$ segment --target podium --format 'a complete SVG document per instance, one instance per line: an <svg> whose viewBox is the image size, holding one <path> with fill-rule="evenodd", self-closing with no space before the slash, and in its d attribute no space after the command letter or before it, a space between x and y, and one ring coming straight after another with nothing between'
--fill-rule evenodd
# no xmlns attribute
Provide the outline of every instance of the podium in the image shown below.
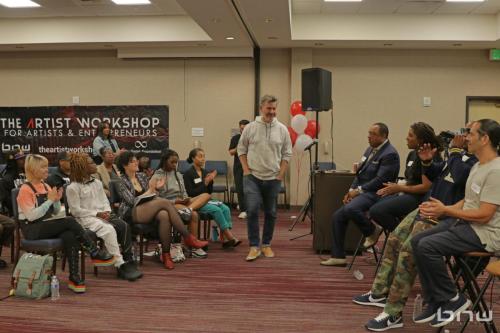
<svg viewBox="0 0 500 333"><path fill-rule="evenodd" d="M313 230L313 249L317 252L330 252L332 241L332 232L331 221L333 213L343 205L342 201L344 196L347 192L354 179L354 173L348 172L326 172L318 171L313 176L315 192L313 204L315 224ZM354 253L362 234L352 221L350 222L347 229L345 241L345 249L347 253Z"/></svg>

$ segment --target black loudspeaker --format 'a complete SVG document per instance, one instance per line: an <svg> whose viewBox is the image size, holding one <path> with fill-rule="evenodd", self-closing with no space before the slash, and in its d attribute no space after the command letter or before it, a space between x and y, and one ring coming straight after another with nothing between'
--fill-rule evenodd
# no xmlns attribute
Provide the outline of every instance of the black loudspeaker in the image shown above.
<svg viewBox="0 0 500 333"><path fill-rule="evenodd" d="M332 242L332 233L331 218L333 213L343 205L342 201L343 197L348 190L355 176L353 173L343 172L336 172L332 173L315 173L313 179L315 188L314 203L313 202L314 212L313 247L316 252L330 251ZM345 241L345 249L347 253L354 253L358 243L362 235L358 228L351 221L347 229Z"/></svg>
<svg viewBox="0 0 500 333"><path fill-rule="evenodd" d="M305 111L327 111L332 109L332 79L331 72L320 68L302 69L302 109Z"/></svg>

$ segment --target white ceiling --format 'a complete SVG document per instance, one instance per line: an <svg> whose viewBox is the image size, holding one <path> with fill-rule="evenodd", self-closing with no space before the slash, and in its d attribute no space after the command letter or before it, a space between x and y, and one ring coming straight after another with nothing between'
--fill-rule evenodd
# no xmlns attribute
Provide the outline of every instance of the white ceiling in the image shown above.
<svg viewBox="0 0 500 333"><path fill-rule="evenodd" d="M118 55L134 57L251 56L253 47L270 48L314 47L355 48L500 48L500 0L488 0L482 3L448 3L443 0L366 0L356 3L337 3L312 0L151 0L152 4L144 6L117 6L110 0L33 0L41 4L39 8L12 9L0 6L0 51L82 49L118 49ZM235 37L231 41L225 37Z"/></svg>
<svg viewBox="0 0 500 333"><path fill-rule="evenodd" d="M480 3L448 3L443 0L365 0L361 2L347 3L324 2L323 0L292 0L292 7L294 15L307 14L429 14L497 14L500 10L500 2L495 0L491 0Z"/></svg>

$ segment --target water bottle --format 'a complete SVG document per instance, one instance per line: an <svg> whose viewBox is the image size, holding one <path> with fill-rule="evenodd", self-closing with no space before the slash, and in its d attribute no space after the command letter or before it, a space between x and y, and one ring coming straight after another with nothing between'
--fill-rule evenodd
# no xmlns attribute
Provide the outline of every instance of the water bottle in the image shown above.
<svg viewBox="0 0 500 333"><path fill-rule="evenodd" d="M419 315L422 313L423 301L423 300L420 294L417 294L417 295L414 302L413 319L414 319Z"/></svg>
<svg viewBox="0 0 500 333"><path fill-rule="evenodd" d="M51 279L51 300L54 301L59 299L60 298L59 287L59 281L56 275L53 275Z"/></svg>
<svg viewBox="0 0 500 333"><path fill-rule="evenodd" d="M363 280L364 276L362 272L358 270L355 270L353 273L354 277L358 280Z"/></svg>
<svg viewBox="0 0 500 333"><path fill-rule="evenodd" d="M217 226L212 226L212 230L211 239L213 242L217 242L219 238L219 235Z"/></svg>

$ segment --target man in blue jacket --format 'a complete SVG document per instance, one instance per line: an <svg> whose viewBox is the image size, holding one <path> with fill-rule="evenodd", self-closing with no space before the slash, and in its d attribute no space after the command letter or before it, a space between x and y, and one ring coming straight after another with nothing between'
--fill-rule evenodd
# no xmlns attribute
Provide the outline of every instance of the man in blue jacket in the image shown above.
<svg viewBox="0 0 500 333"><path fill-rule="evenodd" d="M365 248L373 245L382 231L382 228L373 224L366 215L370 207L378 201L380 197L376 193L386 182L394 182L397 178L399 172L400 164L398 152L390 143L388 139L389 129L384 123L375 123L370 128L368 134L368 139L370 147L367 148L362 158L354 180L348 192L344 197L343 201L344 205L333 214L332 219L332 227L333 237L331 254L331 258L321 262L321 265L330 266L346 266L346 259L344 245L346 229L349 221L353 221L367 239L364 244Z"/></svg>

